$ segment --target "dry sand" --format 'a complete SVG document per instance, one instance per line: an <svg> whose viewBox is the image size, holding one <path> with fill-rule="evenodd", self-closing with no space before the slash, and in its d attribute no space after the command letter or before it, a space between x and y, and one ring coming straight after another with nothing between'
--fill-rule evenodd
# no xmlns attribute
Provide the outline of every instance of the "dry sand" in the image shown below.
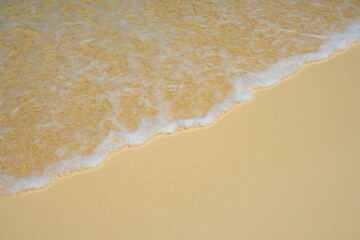
<svg viewBox="0 0 360 240"><path fill-rule="evenodd" d="M239 105L211 126L158 137L141 147L121 151L110 158L101 168L63 178L46 189L10 197L0 197L0 239L8 240L25 239L104 239L108 240L117 239L274 239L360 239L360 59L360 43L325 61L309 64L298 73L270 89L256 91L253 101Z"/></svg>

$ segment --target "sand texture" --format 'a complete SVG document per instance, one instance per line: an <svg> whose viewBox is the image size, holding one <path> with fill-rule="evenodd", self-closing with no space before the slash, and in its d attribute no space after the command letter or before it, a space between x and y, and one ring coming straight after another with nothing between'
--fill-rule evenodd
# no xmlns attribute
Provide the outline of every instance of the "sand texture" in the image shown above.
<svg viewBox="0 0 360 240"><path fill-rule="evenodd" d="M256 91L253 101L239 105L211 126L158 137L143 146L121 151L108 159L102 167L88 172L75 174L61 179L45 189L13 196L0 198L0 240L35 239L85 239L89 240L136 239L265 239L302 239L340 239L355 240L360 239L360 106L360 45L357 44L327 60L306 65L300 72L269 89Z"/></svg>
<svg viewBox="0 0 360 240"><path fill-rule="evenodd" d="M0 1L0 165L0 194L12 194L24 179L32 186L22 186L17 191L46 185L58 174L84 167L96 166L113 152L126 145L140 145L160 132L172 132L174 128L184 126L183 119L193 119L192 127L200 117L210 123L222 110L214 110L214 105L219 104L218 109L229 109L230 103L247 99L253 88L268 86L276 82L279 78L271 76L271 80L249 74L263 71L283 59L296 55L323 51L322 45L335 37L335 33L344 32L350 42L354 36L348 32L347 27L360 25L354 22L360 15L360 2L356 0L317 0L310 4L305 1L269 1L227 0L215 1L207 0L195 1L123 0L119 1L57 0L40 0L35 4L30 0ZM280 72L286 77L287 71L301 65L305 56L301 55L289 68L281 64ZM33 180L38 176L51 176L45 180ZM340 39L332 47L341 49Z"/></svg>

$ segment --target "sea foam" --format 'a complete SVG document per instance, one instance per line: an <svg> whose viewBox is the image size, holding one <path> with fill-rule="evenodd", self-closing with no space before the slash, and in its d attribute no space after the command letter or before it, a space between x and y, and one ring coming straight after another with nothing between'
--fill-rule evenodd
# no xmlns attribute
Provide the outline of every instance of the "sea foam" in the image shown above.
<svg viewBox="0 0 360 240"><path fill-rule="evenodd" d="M213 98L220 99L214 103L203 113L196 107L187 115L181 114L182 108L178 108L177 116L173 117L175 113L170 111L170 104L166 100L160 101L157 106L157 115L139 118L135 129L128 123L120 124L120 120L113 116L116 112L116 106L122 106L127 104L131 107L132 99L126 98L119 100L118 95L127 96L127 91L137 90L133 86L125 87L121 85L121 93L117 92L112 89L106 89L104 96L110 104L109 111L115 113L107 115L100 121L103 126L106 121L111 121L113 125L107 130L107 135L86 154L81 145L87 141L91 136L87 129L83 133L75 131L73 135L65 137L71 141L54 150L56 156L60 156L57 161L45 162L44 168L39 172L34 168L29 170L26 176L8 174L3 168L0 178L1 187L0 194L5 195L11 195L22 191L47 187L56 177L66 175L70 172L97 167L111 154L126 146L138 146L159 134L169 134L179 129L204 126L211 124L223 113L230 110L236 103L250 100L254 89L272 86L281 79L295 73L307 62L320 60L328 57L337 51L343 50L353 43L360 40L360 17L348 24L345 30L337 31L330 31L323 35L324 40L315 51L302 53L295 53L280 59L261 70L257 68L239 72L235 65L230 65L225 74L230 87L225 96L221 98L221 92L217 93L215 87ZM117 66L111 68L106 74L96 75L92 68L103 66L108 70L107 62L96 61L88 62L88 66L82 66L80 61L70 60L74 64L70 76L79 76L88 70L92 75L106 87L107 80L116 70L115 78L125 77L123 69L114 70ZM83 108L91 108L99 101L105 100L101 95L96 95L96 89L90 90L95 94L89 104L78 95L69 95L63 88L79 83L77 94L82 93L84 88L88 89L88 85L79 82L64 81L65 85L57 86L52 84L49 91L58 94L71 105L74 98L79 98L78 102L84 103ZM73 119L62 119L61 114L46 121L40 120L34 125L45 131L54 128L59 124L65 125ZM174 53L165 45L164 51L156 56L159 60L147 66L161 72L162 66L158 64L169 54L176 54L174 61L181 60L181 51ZM131 69L142 69L141 63L130 56L127 60L127 66ZM154 104L150 103L144 92L136 99L143 101L145 110L154 108ZM175 72L185 71L193 67L187 63L183 61ZM147 34L139 31L134 41L147 39L153 32ZM92 38L85 38L81 44L84 48L84 55L88 54L88 49L92 46L82 45L93 41ZM125 62L123 58L115 56L101 56L110 62L115 57L117 62ZM220 76L215 65L211 62L207 66L209 71L215 69L214 77ZM226 60L231 58L229 54L221 50L216 54ZM193 80L190 85L200 86L195 89L194 94L201 88L202 81ZM138 85L149 83L141 79L142 74L147 77L148 72L140 73L139 81L134 83ZM65 157L74 142L80 144L69 156ZM152 87L158 96L165 95L156 84ZM43 136L42 132L34 134L39 138L32 140L32 144L38 143ZM55 72L56 65L45 65L46 71ZM88 118L97 115L101 115L101 109L96 109ZM204 58L212 57L205 45ZM228 23L232 21L233 15L230 14L224 22ZM13 115L17 114L19 106L11 110ZM67 66L59 65L62 71L67 71ZM149 47L144 45L140 50L146 52ZM61 132L51 135L56 140ZM186 80L175 87L183 87ZM130 45L125 47L124 54L128 51L126 47L130 48L134 47ZM118 37L116 33L111 33L113 38ZM106 44L106 40L100 39L99 42ZM58 61L61 56L52 56ZM200 35L195 41L202 41ZM134 106L129 112L136 112ZM62 29L58 29L57 34L61 34ZM41 146L41 150L50 146ZM82 123L80 117L79 121L79 128ZM199 19L205 16L194 16ZM181 46L175 46L174 49L181 48ZM162 24L157 31L161 31ZM171 83L167 87L171 90ZM197 117L183 117L181 116L193 116ZM230 36L231 41L236 41ZM83 24L89 24L84 20ZM156 76L150 74L150 78ZM32 84L38 84L35 80ZM22 97L21 92L17 96ZM47 111L53 111L50 107ZM87 119L83 119L85 125ZM73 112L70 117L77 113ZM169 29L165 31L176 31ZM72 126L78 122L74 121ZM251 51L256 52L256 48ZM91 85L91 81L86 83ZM188 98L192 98L190 93ZM36 101L36 97L32 101Z"/></svg>

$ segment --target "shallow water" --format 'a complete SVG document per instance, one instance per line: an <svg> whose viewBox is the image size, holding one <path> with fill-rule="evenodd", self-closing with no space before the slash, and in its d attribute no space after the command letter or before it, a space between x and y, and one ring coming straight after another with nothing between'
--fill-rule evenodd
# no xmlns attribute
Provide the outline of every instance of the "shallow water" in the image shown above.
<svg viewBox="0 0 360 240"><path fill-rule="evenodd" d="M281 78L293 73L307 61L322 59L360 39L360 1L227 1L163 1L157 0L143 1L44 1L11 1L0 2L0 79L1 83L0 96L0 194L11 194L24 190L46 186L58 175L63 175L69 171L98 166L109 154L126 145L139 145L159 133L170 133L181 127L200 126L212 123L222 112L230 109L234 103L251 99L251 93L254 88L271 86Z"/></svg>

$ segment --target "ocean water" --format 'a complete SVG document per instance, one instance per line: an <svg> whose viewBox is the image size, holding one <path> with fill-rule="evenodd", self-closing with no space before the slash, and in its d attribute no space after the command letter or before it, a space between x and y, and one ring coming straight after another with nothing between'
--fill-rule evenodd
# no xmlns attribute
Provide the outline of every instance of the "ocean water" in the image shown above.
<svg viewBox="0 0 360 240"><path fill-rule="evenodd" d="M306 62L322 59L360 39L360 0L269 1L229 0L106 0L102 1L88 0L5 0L0 3L0 194L9 195L22 191L44 187L57 177L75 171L99 166L109 155L125 146L137 146L158 134L168 134L178 129L211 124L219 115L233 107L235 103L252 99L252 89L271 86L282 78L294 73Z"/></svg>

